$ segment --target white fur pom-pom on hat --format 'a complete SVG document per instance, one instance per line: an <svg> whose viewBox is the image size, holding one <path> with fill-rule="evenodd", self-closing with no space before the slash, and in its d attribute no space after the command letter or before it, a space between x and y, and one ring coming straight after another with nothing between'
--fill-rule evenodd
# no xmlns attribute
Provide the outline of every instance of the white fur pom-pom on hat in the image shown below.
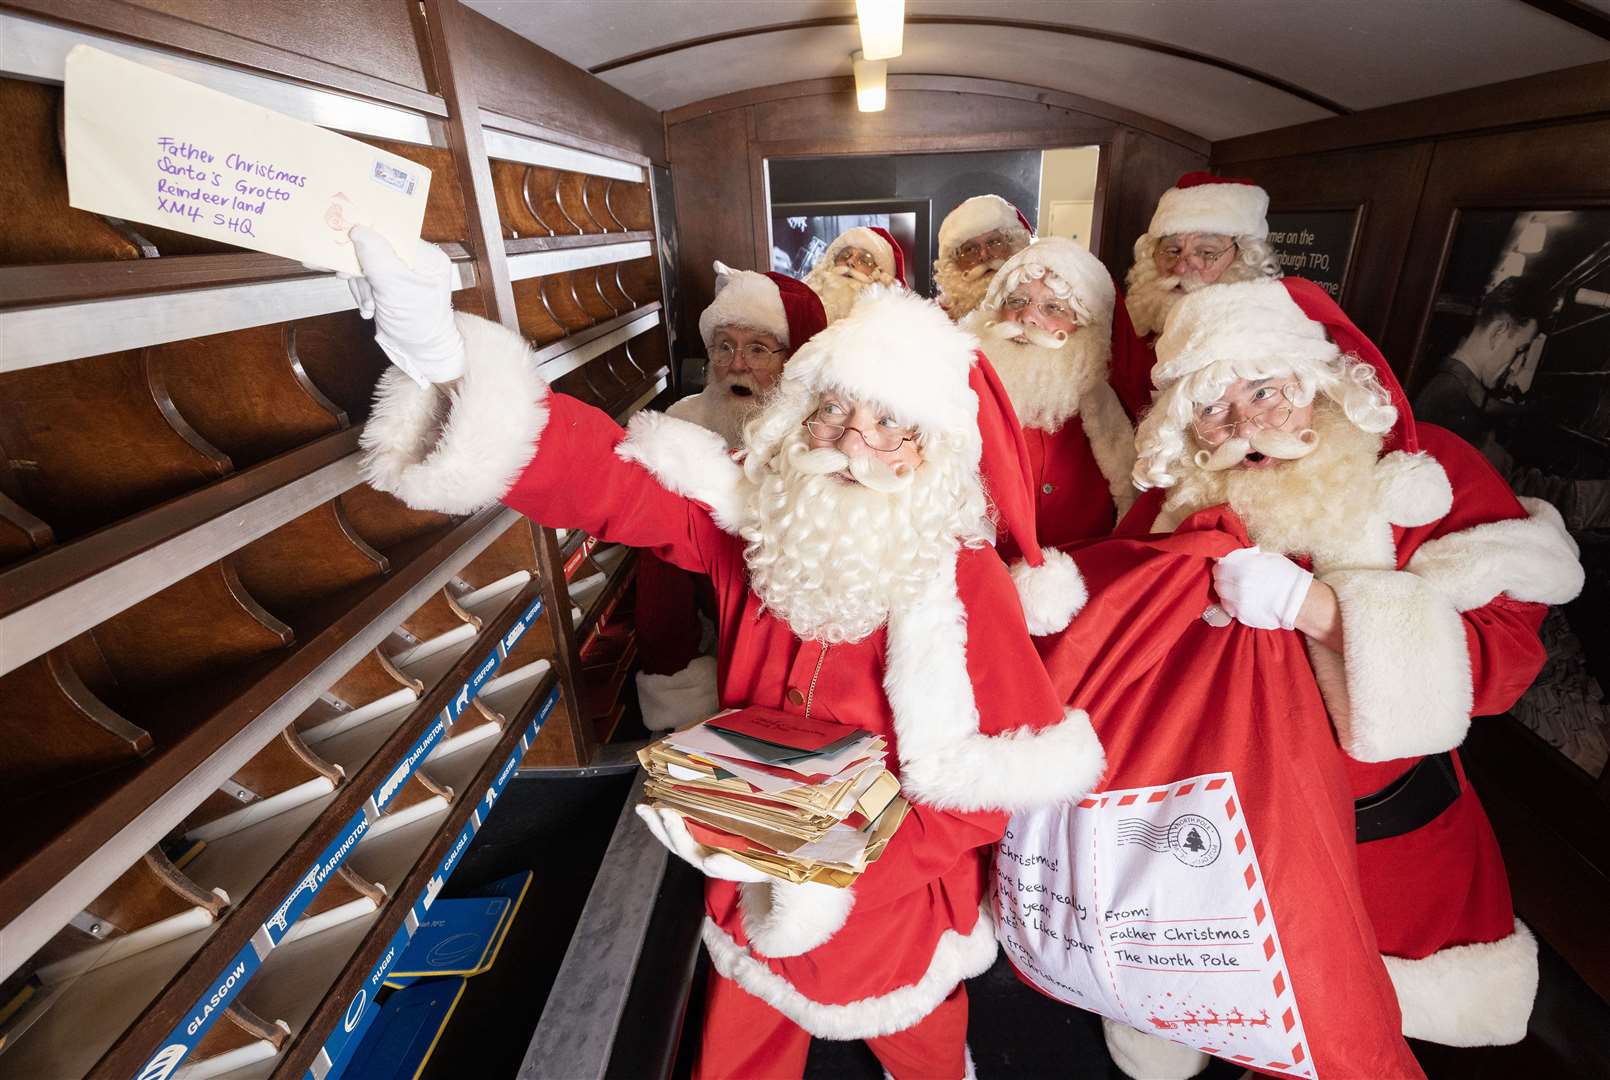
<svg viewBox="0 0 1610 1080"><path fill-rule="evenodd" d="M1056 548L1041 548L1043 560L1042 565L1034 566L1023 560L1016 561L1010 568L1010 573L1024 611L1026 624L1032 636L1041 636L1056 633L1066 628L1088 600L1088 590L1072 557Z"/></svg>
<svg viewBox="0 0 1610 1080"><path fill-rule="evenodd" d="M1148 229L1148 234L1155 238L1193 233L1206 233L1264 240L1268 234L1267 216L1269 197L1266 191L1249 180L1217 176L1204 172L1194 172L1182 176L1176 184L1162 195Z"/></svg>

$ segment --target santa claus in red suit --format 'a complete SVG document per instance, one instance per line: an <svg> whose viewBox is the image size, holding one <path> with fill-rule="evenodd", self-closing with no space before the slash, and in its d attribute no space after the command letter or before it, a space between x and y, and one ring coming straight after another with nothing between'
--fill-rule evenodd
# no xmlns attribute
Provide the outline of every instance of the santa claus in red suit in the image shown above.
<svg viewBox="0 0 1610 1080"><path fill-rule="evenodd" d="M1170 311L1184 296L1210 285L1281 277L1281 272L1268 238L1268 194L1251 180L1195 172L1184 175L1160 199L1147 231L1134 244L1134 261L1126 278L1124 304L1115 328L1112 383L1129 413L1138 418L1150 404L1155 342Z"/></svg>
<svg viewBox="0 0 1610 1080"><path fill-rule="evenodd" d="M699 327L708 357L705 388L672 404L666 413L717 433L732 448L739 444L743 425L778 380L788 356L827 324L820 301L808 286L785 275L732 269L717 261L714 300L700 316ZM641 669L636 680L644 725L651 731L669 730L710 716L717 708L715 657L701 653L703 633L698 597L709 592L703 579L644 552L637 567L635 619Z"/></svg>
<svg viewBox="0 0 1610 1080"><path fill-rule="evenodd" d="M1176 305L1157 344L1156 401L1137 431L1136 484L1148 488L1119 529L1120 534L1166 532L1204 508L1229 506L1255 545L1225 555L1212 571L1219 607L1204 617L1302 637L1353 788L1362 896L1399 1000L1406 1036L1462 1046L1512 1043L1524 1037L1537 983L1536 942L1514 915L1499 847L1456 753L1474 717L1506 711L1531 682L1545 658L1537 633L1547 605L1570 601L1584 580L1575 547L1550 504L1516 498L1476 450L1439 427L1415 423L1395 379L1379 353L1320 288L1300 278L1216 286L1191 293ZM1109 1044L1133 1076L1190 1075L1206 1061L1181 1047L1109 1025Z"/></svg>
<svg viewBox="0 0 1610 1080"><path fill-rule="evenodd" d="M525 341L500 326L450 310L450 266L437 249L422 244L409 270L378 234L359 229L353 240L375 301L381 339L430 380L387 372L363 437L369 481L416 507L463 514L499 500L537 520L639 547L713 580L719 607L721 705L757 704L853 725L886 737L911 813L880 859L850 888L783 884L696 844L676 814L644 813L658 838L708 877L704 939L713 967L698 1076L801 1076L810 1038L865 1039L897 1078L966 1075L964 980L990 967L996 949L990 919L981 915L986 847L999 839L1009 810L1077 797L1103 770L1103 756L1086 715L1059 704L1028 634L1012 578L996 552L982 475L1009 486L1012 473L994 465L1011 411L978 376L972 341L928 301L908 295L875 295L793 355L767 405L747 424L740 461L713 432L661 414L640 413L624 432L601 412L544 386ZM1029 518L1000 522L1040 562Z"/></svg>
<svg viewBox="0 0 1610 1080"><path fill-rule="evenodd" d="M1076 242L1062 238L1041 238L1005 262L994 278L982 306L960 324L978 337L1023 426L1029 457L1038 539L1055 547L1108 534L1133 501L1134 431L1108 380L1115 289L1103 264Z"/></svg>
<svg viewBox="0 0 1610 1080"><path fill-rule="evenodd" d="M876 285L905 287L904 252L888 231L876 226L858 226L846 230L835 239L812 267L804 280L820 297L830 323L847 316L864 291Z"/></svg>
<svg viewBox="0 0 1610 1080"><path fill-rule="evenodd" d="M975 310L985 297L996 274L1009 258L1026 247L1033 236L1033 230L1025 216L1014 205L997 195L987 194L970 197L947 214L938 231L939 255L933 270L937 301L953 320L959 321Z"/></svg>

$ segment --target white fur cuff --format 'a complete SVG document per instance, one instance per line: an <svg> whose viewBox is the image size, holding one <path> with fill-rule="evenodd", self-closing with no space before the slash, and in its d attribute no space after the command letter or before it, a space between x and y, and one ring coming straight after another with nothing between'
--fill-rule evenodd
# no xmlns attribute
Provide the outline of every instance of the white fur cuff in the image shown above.
<svg viewBox="0 0 1610 1080"><path fill-rule="evenodd" d="M783 1014L816 1037L839 1040L876 1038L910 1028L932 1012L961 981L982 973L992 965L997 951L993 925L987 914L982 912L974 930L965 936L951 929L941 936L925 973L918 981L882 994L843 1004L826 1004L809 999L787 980L741 946L712 920L706 918L702 935L714 969Z"/></svg>
<svg viewBox="0 0 1610 1080"><path fill-rule="evenodd" d="M1436 753L1459 746L1468 730L1473 703L1473 685L1465 626L1459 613L1445 596L1413 573L1382 570L1337 571L1320 579L1335 590L1340 605L1343 628L1343 657L1316 643L1309 648L1315 673L1343 749L1357 761L1374 762Z"/></svg>
<svg viewBox="0 0 1610 1080"><path fill-rule="evenodd" d="M782 958L801 955L826 943L846 922L854 903L854 895L851 889L809 882L797 884L781 881L742 884L740 888L740 905L744 929L753 952L762 957Z"/></svg>
<svg viewBox="0 0 1610 1080"><path fill-rule="evenodd" d="M1529 516L1484 524L1428 542L1419 547L1406 567L1448 597L1460 612L1482 607L1501 593L1519 601L1559 605L1576 598L1585 583L1577 544L1571 539L1557 510L1543 499L1521 498Z"/></svg>
<svg viewBox="0 0 1610 1080"><path fill-rule="evenodd" d="M699 655L680 671L664 675L640 672L635 676L644 727L655 732L676 730L713 716L719 709L717 660L713 657Z"/></svg>
<svg viewBox="0 0 1610 1080"><path fill-rule="evenodd" d="M1019 559L1009 570L1021 602L1030 634L1040 636L1058 632L1066 628L1088 599L1088 593L1081 574L1071 557L1057 548L1042 548L1044 564L1036 568Z"/></svg>
<svg viewBox="0 0 1610 1080"><path fill-rule="evenodd" d="M667 491L708 505L718 527L736 536L743 517L743 473L720 435L701 426L657 412L643 411L629 421L627 438L617 446L616 453L622 460L642 465Z"/></svg>
<svg viewBox="0 0 1610 1080"><path fill-rule="evenodd" d="M1498 941L1445 948L1425 958L1413 960L1390 956L1383 957L1398 997L1405 1036L1460 1047L1513 1044L1524 1039L1538 986L1537 943L1529 929L1517 918L1514 933Z"/></svg>
<svg viewBox="0 0 1610 1080"><path fill-rule="evenodd" d="M395 495L411 507L451 514L470 514L495 502L507 492L534 455L547 418L547 390L524 340L502 326L462 312L455 319L466 346L466 372L456 383L420 386L398 368L389 369L379 381L371 414L360 438L365 479L375 488Z"/></svg>
<svg viewBox="0 0 1610 1080"><path fill-rule="evenodd" d="M902 746L902 787L915 799L943 809L1021 811L1079 799L1095 788L1106 768L1103 748L1084 710L1068 708L1060 722L1039 730L1022 728L1004 734L989 736L976 732L920 749Z"/></svg>

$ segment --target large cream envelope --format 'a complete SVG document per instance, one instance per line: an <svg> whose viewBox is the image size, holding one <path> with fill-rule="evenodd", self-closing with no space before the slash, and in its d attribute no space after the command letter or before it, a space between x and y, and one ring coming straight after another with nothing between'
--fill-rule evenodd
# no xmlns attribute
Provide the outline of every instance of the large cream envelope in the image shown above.
<svg viewBox="0 0 1610 1080"><path fill-rule="evenodd" d="M80 209L187 233L354 274L360 270L346 234L353 224L369 225L385 235L403 258L410 261L420 232L431 175L423 165L313 125L84 45L76 45L66 59L65 128L70 204Z"/></svg>

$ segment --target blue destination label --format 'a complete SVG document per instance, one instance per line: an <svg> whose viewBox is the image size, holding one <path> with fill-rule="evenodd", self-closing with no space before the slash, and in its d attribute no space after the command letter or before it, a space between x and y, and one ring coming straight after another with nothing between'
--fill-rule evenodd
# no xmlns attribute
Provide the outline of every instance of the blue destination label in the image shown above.
<svg viewBox="0 0 1610 1080"><path fill-rule="evenodd" d="M346 860L368 829L445 734L448 727L496 671L510 647L542 613L543 601L535 599L455 696L453 704L439 714L370 797L362 811L356 813L303 876L208 991L135 1076L135 1080L168 1080L245 983L254 975L269 952L279 944L328 879ZM506 764L489 789L490 799L483 799L421 898L427 909L503 787L513 770ZM557 700L558 689L553 689L520 742L526 743L546 719Z"/></svg>

